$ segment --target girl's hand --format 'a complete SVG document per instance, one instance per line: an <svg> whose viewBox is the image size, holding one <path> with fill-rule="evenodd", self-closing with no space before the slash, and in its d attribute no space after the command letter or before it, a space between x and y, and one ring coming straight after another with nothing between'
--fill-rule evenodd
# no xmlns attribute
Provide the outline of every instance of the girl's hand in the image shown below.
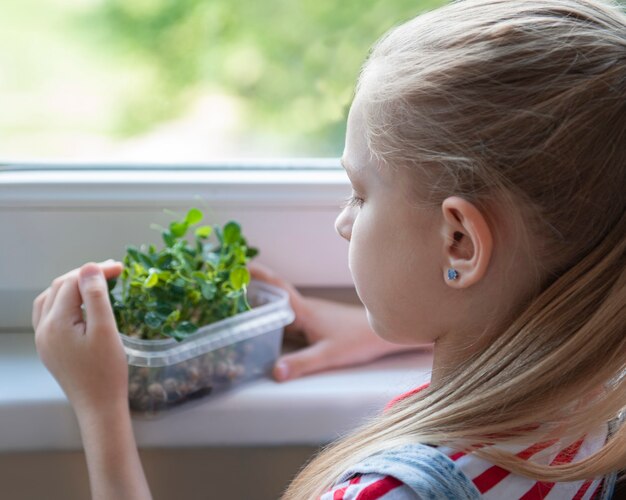
<svg viewBox="0 0 626 500"><path fill-rule="evenodd" d="M99 264L89 263L54 280L51 286L36 298L33 304L32 320L37 350L43 362L60 384L79 417L84 413L96 412L105 408L119 408L122 404L127 407L128 370L125 355L109 299L106 280L119 275L123 268L120 262L109 261ZM86 320L80 307L84 302L86 309Z"/></svg>
<svg viewBox="0 0 626 500"><path fill-rule="evenodd" d="M109 299L106 279L118 276L124 267L118 262L109 261L99 264L89 263L54 280L51 286L34 300L32 319L37 349L43 362L60 384L71 403L78 418L89 474L93 500L124 499L150 500L151 496L136 446L128 405L128 370L125 355ZM84 302L87 318L83 317L81 306Z"/></svg>
<svg viewBox="0 0 626 500"><path fill-rule="evenodd" d="M285 328L285 339L303 336L308 346L300 350L281 356L274 367L273 373L275 380L282 381L300 377L304 375L333 368L365 363L390 353L410 350L420 346L411 346L392 344L378 337L370 327L364 307L344 304L327 300L302 296L294 287L277 276L269 268L253 262L249 266L252 278L283 288L289 293L290 303L296 315L295 321Z"/></svg>

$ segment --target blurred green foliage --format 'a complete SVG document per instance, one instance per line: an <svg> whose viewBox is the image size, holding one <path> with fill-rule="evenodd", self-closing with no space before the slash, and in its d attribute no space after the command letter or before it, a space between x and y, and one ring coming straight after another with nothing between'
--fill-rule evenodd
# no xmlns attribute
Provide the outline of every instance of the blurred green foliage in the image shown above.
<svg viewBox="0 0 626 500"><path fill-rule="evenodd" d="M155 129L160 124L190 114L204 96L215 94L233 96L241 112L233 134L240 144L249 138L280 138L280 154L306 156L340 156L347 114L359 70L373 43L388 29L425 11L446 4L447 0L53 0L0 0L0 155L6 157L93 156ZM200 118L217 119L206 115L205 106Z"/></svg>
<svg viewBox="0 0 626 500"><path fill-rule="evenodd" d="M145 75L128 88L119 105L115 128L118 135L127 136L144 132L160 122L178 116L206 89L226 92L241 98L246 111L246 128L284 135L291 150L306 155L339 155L342 146L347 112L360 67L374 41L391 27L428 9L444 4L444 0L265 0L102 0L79 17L83 32L101 50L105 48L109 57L122 58Z"/></svg>

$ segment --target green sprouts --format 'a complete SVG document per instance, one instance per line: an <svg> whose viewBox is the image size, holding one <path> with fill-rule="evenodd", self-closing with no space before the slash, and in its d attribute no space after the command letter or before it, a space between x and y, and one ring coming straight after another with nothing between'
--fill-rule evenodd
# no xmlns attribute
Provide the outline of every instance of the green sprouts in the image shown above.
<svg viewBox="0 0 626 500"><path fill-rule="evenodd" d="M170 337L181 341L200 327L251 309L246 297L250 276L246 263L258 253L257 248L248 247L239 225L232 221L221 227L207 225L197 226L203 219L202 211L192 207L183 219L170 223L168 229L157 227L161 232L165 247L158 251L154 245L138 248L129 246L124 261L124 269L119 278L109 280L110 297L119 331L127 335L143 339L160 339ZM194 225L192 244L188 240L187 234ZM212 234L218 240L216 244L207 243Z"/></svg>

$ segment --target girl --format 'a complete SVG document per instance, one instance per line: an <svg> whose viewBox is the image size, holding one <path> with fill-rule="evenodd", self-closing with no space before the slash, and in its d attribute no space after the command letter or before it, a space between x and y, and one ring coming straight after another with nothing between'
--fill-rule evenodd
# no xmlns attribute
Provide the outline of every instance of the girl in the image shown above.
<svg viewBox="0 0 626 500"><path fill-rule="evenodd" d="M336 229L350 243L350 268L371 328L384 340L401 345L435 344L431 384L394 400L378 418L323 451L302 470L285 492L285 499L376 498L610 498L617 471L626 467L626 428L619 426L619 414L626 406L626 263L626 14L610 0L464 0L429 12L391 31L374 48L361 73L349 118L343 163L353 185L353 196L336 221ZM149 496L132 438L126 402L125 362L106 295L104 276L120 273L119 263L99 267L90 264L59 279L34 302L33 321L40 355L66 392L79 417L95 497ZM86 303L89 323L81 323L80 300Z"/></svg>

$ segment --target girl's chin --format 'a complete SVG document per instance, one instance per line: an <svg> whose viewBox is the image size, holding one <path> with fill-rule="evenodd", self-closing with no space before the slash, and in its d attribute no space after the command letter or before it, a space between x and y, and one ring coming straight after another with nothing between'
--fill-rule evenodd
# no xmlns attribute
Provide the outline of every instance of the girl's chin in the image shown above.
<svg viewBox="0 0 626 500"><path fill-rule="evenodd" d="M393 329L387 328L384 324L377 320L376 317L371 314L369 310L366 309L366 313L368 321L370 326L377 336L389 342L396 343L405 343L407 342L400 339L393 333L398 333Z"/></svg>
<svg viewBox="0 0 626 500"><path fill-rule="evenodd" d="M377 330L374 317L372 315L367 307L365 309L368 322L370 326L374 331L374 332L378 334L378 330Z"/></svg>
<svg viewBox="0 0 626 500"><path fill-rule="evenodd" d="M377 336L386 341L394 344L405 345L422 345L434 342L432 338L420 338L417 332L411 332L403 331L398 328L389 327L383 322L377 320L375 316L371 314L369 310L366 309L367 318L370 326Z"/></svg>

